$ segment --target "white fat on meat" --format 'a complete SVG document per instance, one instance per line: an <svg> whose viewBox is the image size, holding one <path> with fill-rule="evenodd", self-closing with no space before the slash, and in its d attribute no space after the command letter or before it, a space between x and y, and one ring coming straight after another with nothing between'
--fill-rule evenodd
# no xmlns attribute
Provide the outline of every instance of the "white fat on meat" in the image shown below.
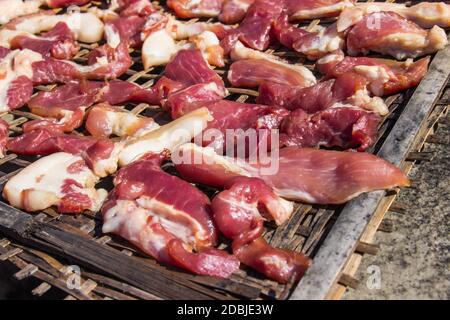
<svg viewBox="0 0 450 320"><path fill-rule="evenodd" d="M195 246L196 239L205 239L209 236L206 231L199 222L186 213L176 209L169 204L156 200L156 199L144 196L137 199L136 201L139 206L147 211L148 215L152 216L163 226L165 230L174 235L185 243Z"/></svg>
<svg viewBox="0 0 450 320"><path fill-rule="evenodd" d="M265 265L269 266L273 266L278 270L280 274L287 274L292 271L291 270L290 265L290 261L286 260L289 258L278 255L270 254L271 253L264 255L259 258Z"/></svg>
<svg viewBox="0 0 450 320"><path fill-rule="evenodd" d="M107 128L109 135L114 135L119 137L123 137L130 136L138 137L160 128L158 124L150 118L145 123L142 127L140 127L142 123L145 118L140 117L126 110L121 110L117 108L105 110L107 120L105 124ZM137 127L140 128L136 132L132 129Z"/></svg>
<svg viewBox="0 0 450 320"><path fill-rule="evenodd" d="M167 240L166 238L152 231L148 224L150 224L148 211L138 206L135 201L125 200L117 200L116 204L105 212L103 216L103 220L102 233L112 233L117 234L139 247L146 253L152 253L155 255L166 246Z"/></svg>
<svg viewBox="0 0 450 320"><path fill-rule="evenodd" d="M309 87L314 85L318 82L312 71L305 67L300 65L295 64L291 64L283 60L274 57L268 54L252 49L246 48L239 40L234 47L231 53L231 57L234 61L250 59L261 60L266 60L280 65L284 67L292 70L299 74L305 81L305 87ZM231 79L232 69L228 73L228 78Z"/></svg>
<svg viewBox="0 0 450 320"><path fill-rule="evenodd" d="M115 30L114 26L110 24L106 24L104 28L105 37L108 45L112 48L115 49L120 45L121 41L120 34Z"/></svg>
<svg viewBox="0 0 450 320"><path fill-rule="evenodd" d="M370 3L360 4L354 7L343 10L337 21L337 29L339 32L343 32L362 20L365 15L383 11L387 11L394 12L408 19L413 21L424 28L430 28L436 25L443 27L450 27L450 5L442 2L436 3L425 2L409 7L404 4L376 2L377 3Z"/></svg>
<svg viewBox="0 0 450 320"><path fill-rule="evenodd" d="M51 30L57 23L62 22L66 23L69 28L73 33L76 39L83 42L92 43L100 41L103 37L104 29L104 24L94 13L88 12L74 12L58 15L54 15L44 14L32 16L14 25L15 30L24 31L34 34L39 34L39 33Z"/></svg>
<svg viewBox="0 0 450 320"><path fill-rule="evenodd" d="M165 28L151 33L145 40L142 49L142 59L145 69L155 66L164 65L168 64L171 60L180 50L187 49L199 49L202 53L203 57L211 64L214 64L215 58L212 53L216 47L221 50L219 38L211 31L205 31L191 38L189 42L177 42Z"/></svg>
<svg viewBox="0 0 450 320"><path fill-rule="evenodd" d="M203 17L215 17L219 15L220 11L211 7L209 10L203 7L204 8L197 8L205 1L203 0L190 0L186 2L183 5L184 10L189 11L194 14L196 15L200 15Z"/></svg>
<svg viewBox="0 0 450 320"><path fill-rule="evenodd" d="M96 62L90 65L81 65L69 60L62 60L67 64L72 66L77 69L76 70L82 74L88 74L94 72L98 69L109 65L108 58L105 56L101 56L103 57L98 57L96 58Z"/></svg>
<svg viewBox="0 0 450 320"><path fill-rule="evenodd" d="M190 43L192 48L195 49L199 49L202 53L203 57L211 64L212 61L211 56L211 49L218 48L220 49L220 41L216 35L213 32L209 31L205 31L200 34L190 39Z"/></svg>
<svg viewBox="0 0 450 320"><path fill-rule="evenodd" d="M190 49L195 48L200 49L204 57L211 63L215 61L214 57L209 57L211 49L216 48L220 46L220 42L216 35L211 30L217 25L203 22L189 23L185 23L177 20L171 15L158 13L150 14L148 18L142 34L143 41L142 52L142 59L145 69L155 66L166 65L181 49ZM188 42L180 41L189 39ZM144 31L149 29L149 32Z"/></svg>
<svg viewBox="0 0 450 320"><path fill-rule="evenodd" d="M117 172L120 152L122 151L125 144L123 141L114 143L114 148L108 158L94 161L91 168L95 175L102 178L114 173Z"/></svg>
<svg viewBox="0 0 450 320"><path fill-rule="evenodd" d="M72 165L76 167L78 163L84 163L84 160L79 156L61 152L57 153L41 158L22 170L8 181L4 188L3 193L4 198L14 207L32 212L46 209L50 207L59 205L65 195L62 188L66 180L74 180L83 187L75 187L78 193L88 196L92 203L90 210L94 211L98 211L103 203L107 195L107 191L102 189L96 190L94 187L99 178L85 165L82 168L71 173L69 169Z"/></svg>
<svg viewBox="0 0 450 320"><path fill-rule="evenodd" d="M252 177L252 173L257 172L247 162L239 158L235 158L227 157L217 154L213 147L202 147L192 143L187 143L178 147L171 155L172 162L176 165L185 163L189 164L194 163L202 163L213 164L224 169L224 171L235 174L239 176Z"/></svg>
<svg viewBox="0 0 450 320"><path fill-rule="evenodd" d="M245 47L240 41L237 41L230 53L230 56L234 62L235 61L251 59L262 60L266 60L280 65L295 71L303 78L305 79L305 87L311 86L317 83L317 80L312 71L305 67L301 65L297 65L291 64L281 59L277 58L272 55L249 48ZM228 74L228 77L231 78L231 69Z"/></svg>
<svg viewBox="0 0 450 320"><path fill-rule="evenodd" d="M148 153L160 153L166 150L172 151L179 147L179 146L189 142L203 131L207 126L209 121L214 120L207 108L199 108L173 121L168 124L163 126L140 137L134 138L130 138L119 156L119 165L123 166L127 165Z"/></svg>
<svg viewBox="0 0 450 320"><path fill-rule="evenodd" d="M263 59L271 61L282 61L282 60L270 54L253 49L247 47L243 45L241 41L237 41L233 47L230 53L230 56L234 62L235 61L249 59Z"/></svg>
<svg viewBox="0 0 450 320"><path fill-rule="evenodd" d="M5 112L9 111L8 102L8 91L12 82L20 76L25 76L31 79L33 75L32 63L43 60L42 54L26 49L23 50L14 50L7 54L0 62L0 112Z"/></svg>
<svg viewBox="0 0 450 320"><path fill-rule="evenodd" d="M313 60L319 58L324 55L337 50L342 49L345 45L345 41L341 35L337 31L333 25L327 28L320 28L312 41L304 46L300 45L298 49L301 53L305 54L308 58Z"/></svg>
<svg viewBox="0 0 450 320"><path fill-rule="evenodd" d="M4 47L9 49L11 46L10 44L12 40L16 37L21 36L26 36L30 38L38 39L40 38L26 31L14 30L4 28L0 30L0 46Z"/></svg>
<svg viewBox="0 0 450 320"><path fill-rule="evenodd" d="M182 40L190 38L198 35L206 31L210 31L221 24L208 23L204 22L186 23L179 21L172 17L170 17L168 28L172 33L173 37L177 40Z"/></svg>
<svg viewBox="0 0 450 320"><path fill-rule="evenodd" d="M355 5L349 0L344 0L331 5L324 5L317 8L311 9L299 10L294 13L290 14L290 20L306 20L313 19L326 16L331 13L343 11L346 8L352 7Z"/></svg>
<svg viewBox="0 0 450 320"><path fill-rule="evenodd" d="M337 53L331 53L319 59L316 64L319 65L323 65L331 63L339 63L343 61L345 57L343 54Z"/></svg>
<svg viewBox="0 0 450 320"><path fill-rule="evenodd" d="M347 99L346 103L363 109L377 113L383 116L389 113L388 107L382 98L378 97L372 97L367 89L368 88L364 88L355 92L355 94Z"/></svg>
<svg viewBox="0 0 450 320"><path fill-rule="evenodd" d="M38 12L40 7L44 1L42 0L0 0L1 7L0 14L0 24L4 24L7 23L13 19L24 15L31 14Z"/></svg>
<svg viewBox="0 0 450 320"><path fill-rule="evenodd" d="M387 69L383 66L368 66L360 65L353 67L353 71L363 76L370 81L369 87L371 92L377 96L384 96L384 85L391 79L391 75Z"/></svg>
<svg viewBox="0 0 450 320"><path fill-rule="evenodd" d="M171 58L180 50L183 49L175 41L168 31L166 29L162 29L152 33L146 38L143 44L142 49L142 59L145 69L155 66L164 65L170 62Z"/></svg>
<svg viewBox="0 0 450 320"><path fill-rule="evenodd" d="M390 54L398 60L403 60L407 58L416 58L427 54L431 54L443 49L448 43L447 36L445 30L435 25L432 29L428 30L427 35L425 36L415 33L394 33L384 38L384 44L383 48L379 48L379 52Z"/></svg>

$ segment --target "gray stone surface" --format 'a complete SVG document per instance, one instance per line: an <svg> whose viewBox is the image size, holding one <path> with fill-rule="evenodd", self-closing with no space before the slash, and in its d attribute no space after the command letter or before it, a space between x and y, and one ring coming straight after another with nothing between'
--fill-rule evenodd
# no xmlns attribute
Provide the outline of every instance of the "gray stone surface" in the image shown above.
<svg viewBox="0 0 450 320"><path fill-rule="evenodd" d="M414 184L413 188L404 191L400 194L399 201L408 205L409 209L405 214L389 213L389 218L395 221L395 231L391 233L378 232L375 240L381 247L380 253L376 256L365 256L362 264L356 277L361 280L361 284L357 290L348 290L343 299L450 299L450 240L449 236L450 226L450 145L437 145L427 144L426 151L436 151L436 157L430 162L423 162L415 166L411 174ZM379 267L381 278L381 285L379 289L368 289L367 282L373 277L368 271L370 266ZM440 126L438 133L450 136L450 127Z"/></svg>

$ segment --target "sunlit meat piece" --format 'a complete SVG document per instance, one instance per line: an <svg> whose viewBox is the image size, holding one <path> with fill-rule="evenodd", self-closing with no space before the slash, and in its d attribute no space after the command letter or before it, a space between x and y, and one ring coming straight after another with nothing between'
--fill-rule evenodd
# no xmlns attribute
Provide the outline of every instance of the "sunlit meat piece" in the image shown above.
<svg viewBox="0 0 450 320"><path fill-rule="evenodd" d="M335 78L349 72L353 72L365 77L368 82L368 88L374 95L379 96L389 95L397 93L403 90L417 86L426 74L430 60L429 56L415 62L409 60L402 62L387 59L364 57L356 57L344 56L344 52L335 52L317 61L316 66L318 70L328 78Z"/></svg>
<svg viewBox="0 0 450 320"><path fill-rule="evenodd" d="M181 83L185 87L200 83L216 83L218 87L223 89L225 92L225 86L221 77L213 70L210 67L201 54L199 50L183 50L178 53L166 67L164 75L168 78Z"/></svg>
<svg viewBox="0 0 450 320"><path fill-rule="evenodd" d="M219 16L219 20L224 23L229 24L233 24L238 23L244 19L249 7L256 1L254 0L224 0L220 15Z"/></svg>
<svg viewBox="0 0 450 320"><path fill-rule="evenodd" d="M282 108L253 104L248 104L225 100L219 100L214 102L198 103L186 103L175 106L171 109L173 119L177 118L186 114L198 108L203 107L208 109L213 119L208 124L202 135L201 145L212 147L220 154L234 155L240 157L246 157L256 152L260 147L269 150L274 147L270 131L279 129L281 122L290 112ZM254 137L246 134L254 132ZM249 137L247 141L245 137Z"/></svg>
<svg viewBox="0 0 450 320"><path fill-rule="evenodd" d="M49 58L33 63L33 73L32 82L36 85L59 83L65 83L73 81L77 81L82 79L97 80L102 80L115 79L128 69L131 62L128 52L128 48L125 44L121 44L117 50L112 50L108 47L102 47L92 51L89 55L88 65L84 65L78 64L69 60L60 60Z"/></svg>
<svg viewBox="0 0 450 320"><path fill-rule="evenodd" d="M8 33L12 30L27 32L33 34L39 34L52 29L60 22L64 22L72 32L76 40L89 43L99 42L102 39L104 30L104 24L95 14L88 12L74 12L56 15L54 11L48 10L20 17L13 20L6 24L0 31L0 38L4 38L4 33Z"/></svg>
<svg viewBox="0 0 450 320"><path fill-rule="evenodd" d="M233 86L240 87L257 88L265 81L270 81L276 83L302 87L308 87L316 83L316 80L311 71L304 67L281 62L257 59L253 59L249 60L243 60L237 61L232 64L228 73L228 79Z"/></svg>
<svg viewBox="0 0 450 320"><path fill-rule="evenodd" d="M229 43L239 40L245 45L250 48L262 51L266 50L275 39L284 45L306 55L310 59L315 59L319 58L323 55L343 47L344 44L343 35L339 34L334 24L327 28L319 28L319 30L311 32L294 26L289 23L289 16L284 7L283 3L273 0L257 0L251 5L245 18L239 27L228 34L223 41L225 47L230 47ZM318 2L309 1L314 7ZM292 3L288 5L294 5L293 1Z"/></svg>
<svg viewBox="0 0 450 320"><path fill-rule="evenodd" d="M80 154L96 143L96 140L90 137L87 137L75 135L67 135L54 131L43 128L39 128L25 133L19 136L10 139L7 144L8 150L14 153L24 155L47 155L59 152L65 152L73 154Z"/></svg>
<svg viewBox="0 0 450 320"><path fill-rule="evenodd" d="M108 82L85 81L69 83L62 86L57 87L50 91L41 91L28 102L28 106L32 113L47 118L43 120L35 120L27 122L24 126L24 131L29 131L38 127L43 127L66 132L70 132L77 128L82 124L86 109L96 103L100 103L104 102L112 105L121 104L127 102L139 102L151 104L158 103L152 91L143 88L133 83L120 80L115 80Z"/></svg>
<svg viewBox="0 0 450 320"><path fill-rule="evenodd" d="M43 0L40 1L45 2L46 5L51 8L59 8L68 7L72 5L81 6L86 4L92 1L93 0Z"/></svg>
<svg viewBox="0 0 450 320"><path fill-rule="evenodd" d="M200 108L189 113L184 116L173 121L165 125L142 136L129 139L119 156L119 162L120 166L125 166L137 160L148 153L154 153L158 154L166 150L173 151L181 145L190 142L193 138L201 133L207 126L209 121L214 120L207 108Z"/></svg>
<svg viewBox="0 0 450 320"><path fill-rule="evenodd" d="M2 8L0 15L0 24L4 24L8 22L13 19L23 15L26 15L38 12L40 7L42 3L42 0L1 0Z"/></svg>
<svg viewBox="0 0 450 320"><path fill-rule="evenodd" d="M261 228L264 221L275 221L277 225L281 225L288 221L294 210L293 203L285 200L276 195L271 188L266 185L262 180L255 178L238 177L229 181L224 191L215 196L212 202L212 207L214 215L214 219L219 229L224 236L232 240L245 241L251 241L262 235L263 228Z"/></svg>
<svg viewBox="0 0 450 320"><path fill-rule="evenodd" d="M156 10L152 4L150 0L113 0L110 5L109 10L114 12L118 12L122 16L136 16L146 17L152 13Z"/></svg>
<svg viewBox="0 0 450 320"><path fill-rule="evenodd" d="M269 245L263 238L259 238L234 250L233 252L240 262L263 274L269 278L281 283L287 283L292 280L297 281L302 277L312 262L308 257L301 253L282 249L275 248Z"/></svg>
<svg viewBox="0 0 450 320"><path fill-rule="evenodd" d="M93 136L97 138L107 138L113 135L120 137L139 136L159 128L159 125L151 118L143 117L139 117L124 109L118 107L114 107L107 104L100 104L93 107L89 112L85 125L88 132Z"/></svg>
<svg viewBox="0 0 450 320"><path fill-rule="evenodd" d="M224 52L220 44L218 37L222 36L226 31L225 25L200 22L189 24L175 20L172 16L165 14L155 13L148 17L147 21L143 29L142 36L144 40L142 51L142 60L145 68L166 64L181 50L186 49L200 49L204 57L211 65L224 66ZM179 40L186 40L187 38L188 42L179 42Z"/></svg>
<svg viewBox="0 0 450 320"><path fill-rule="evenodd" d="M281 127L281 144L287 146L310 147L340 147L346 149L358 149L358 151L364 151L375 143L378 135L378 127L382 118L378 115L350 105L337 104L325 110L311 115L300 109L294 111L287 117L284 120Z"/></svg>
<svg viewBox="0 0 450 320"><path fill-rule="evenodd" d="M224 98L228 93L221 77L214 71L210 67L199 50L182 50L172 59L170 63L166 66L164 76L156 83L152 89L155 96L163 107L170 109L170 104L186 102L213 101Z"/></svg>
<svg viewBox="0 0 450 320"><path fill-rule="evenodd" d="M141 33L143 29L146 22L146 18L136 15L131 15L129 16L113 16L112 18L104 19L105 23L105 38L107 39L107 43L112 47L116 48L120 43L122 41L127 41L129 46L138 48L142 45L143 41L141 37Z"/></svg>
<svg viewBox="0 0 450 320"><path fill-rule="evenodd" d="M414 23L393 12L378 12L366 16L359 22L352 27L347 36L347 48L350 55L366 54L372 51L393 56L398 60L402 60L408 58L414 58L433 53L444 48L448 43L447 37L445 31L436 25L430 30L423 29Z"/></svg>
<svg viewBox="0 0 450 320"><path fill-rule="evenodd" d="M238 28L232 31L227 37L231 37L241 41L246 46L256 50L263 51L267 49L273 40L272 27L275 20L279 17L283 10L283 5L277 0L256 0L248 9L248 11L244 19L240 24Z"/></svg>
<svg viewBox="0 0 450 320"><path fill-rule="evenodd" d="M209 83L201 83L192 85L168 95L168 97L163 104L163 108L171 113L173 118L179 117L184 112L181 110L193 110L207 104L222 100L224 96L223 91L216 83L213 82Z"/></svg>
<svg viewBox="0 0 450 320"><path fill-rule="evenodd" d="M273 28L273 32L278 41L285 46L305 55L309 60L315 60L329 53L344 47L345 45L344 35L337 32L336 24L333 24L328 27L316 27L316 30L312 31L308 31L302 28L296 27L289 23L287 15L283 13L274 21Z"/></svg>
<svg viewBox="0 0 450 320"><path fill-rule="evenodd" d="M59 213L80 213L86 210L98 211L107 195L106 190L100 189L96 190L94 187L98 181L98 177L88 168L82 157L73 155L68 153L56 153L49 156L41 158L30 165L9 180L6 184L3 190L3 197L13 206L17 208L32 212L43 210L56 205Z"/></svg>
<svg viewBox="0 0 450 320"><path fill-rule="evenodd" d="M42 84L62 83L84 79L98 79L102 80L109 79L115 79L124 73L131 66L132 61L128 51L128 45L127 41L121 41L119 36L119 43L112 44L112 38L118 37L118 34L114 33L107 36L107 43L95 49L88 54L88 65L81 65L69 60L60 60L49 57L44 57L40 54L36 53L36 59L31 65L31 72L29 77L35 85ZM48 17L55 17L51 15Z"/></svg>
<svg viewBox="0 0 450 320"><path fill-rule="evenodd" d="M221 277L227 277L238 269L239 263L236 258L221 251L212 248L217 242L217 232L211 214L210 202L207 196L190 184L177 177L165 173L160 167L165 157L164 155L153 154L145 157L120 170L114 181L115 186L102 210L103 214L103 232L116 234L129 241L143 251L162 263L181 267L197 274Z"/></svg>
<svg viewBox="0 0 450 320"><path fill-rule="evenodd" d="M112 142L111 140L101 139L94 144L82 152L81 155L90 169L93 171L96 176L101 177L106 177L116 172L118 168L118 158L120 153L124 146L124 142Z"/></svg>
<svg viewBox="0 0 450 320"><path fill-rule="evenodd" d="M167 6L174 11L177 17L182 18L212 17L216 17L220 14L224 0L167 0Z"/></svg>
<svg viewBox="0 0 450 320"><path fill-rule="evenodd" d="M396 187L409 186L409 180L402 171L386 161L368 153L343 152L294 147L290 147L279 150L279 157L276 152L271 158L270 163L248 163L238 159L229 158L217 155L212 148L202 148L193 144L188 144L180 147L174 156L178 159L186 159L182 162L174 161L176 167L181 176L189 181L220 187L224 187L230 179L239 176L258 177L265 181L280 196L287 199L316 204L338 204L343 203L365 192Z"/></svg>
<svg viewBox="0 0 450 320"><path fill-rule="evenodd" d="M169 242L167 246L170 258L171 258L174 265L187 270L195 274L212 276L222 278L228 278L239 269L240 262L234 255L230 255L225 251L213 248L206 248L202 249L197 252L192 252L186 249L186 247L181 240L174 239Z"/></svg>
<svg viewBox="0 0 450 320"><path fill-rule="evenodd" d="M424 28L430 28L436 25L446 28L446 27L450 27L450 5L443 2L421 2L413 6L409 7L404 4L377 2L373 2L369 3L362 3L350 8L346 8L341 14L338 19L337 24L338 31L342 32L348 29L363 19L366 15L377 12L394 12L415 23Z"/></svg>
<svg viewBox="0 0 450 320"><path fill-rule="evenodd" d="M127 71L133 62L130 56L127 41L121 41L114 46L107 43L95 49L87 55L88 65L81 65L69 60L59 60L51 58L47 58L33 63L33 75L32 80L35 85L40 84L63 83L82 79L99 80L108 80L117 78Z"/></svg>
<svg viewBox="0 0 450 320"><path fill-rule="evenodd" d="M55 25L55 27L48 32L38 36L22 31L17 31L13 30L9 31L5 29L2 33L1 45L8 48L15 49L29 49L39 53L45 57L53 57L57 59L72 59L79 50L79 45L76 43L72 33L65 23L61 22Z"/></svg>
<svg viewBox="0 0 450 320"><path fill-rule="evenodd" d="M39 54L30 50L17 50L11 51L2 47L2 52L3 58L0 58L0 111L1 113L22 107L31 97L33 90L33 84L31 80L33 73L33 64L42 60L42 56Z"/></svg>
<svg viewBox="0 0 450 320"><path fill-rule="evenodd" d="M286 8L289 15L290 20L308 20L331 17L337 16L346 8L353 7L355 0L290 0L286 0Z"/></svg>
<svg viewBox="0 0 450 320"><path fill-rule="evenodd" d="M82 156L91 170L99 177L104 177L117 171L118 155L123 146L123 143L114 143L108 140L99 140L91 137L87 137L76 135L69 135L43 128L39 128L25 133L20 136L10 139L7 144L7 149L13 153L25 155L47 155L59 152L64 152Z"/></svg>
<svg viewBox="0 0 450 320"><path fill-rule="evenodd" d="M313 86L305 88L286 85L269 82L264 82L260 87L257 102L262 104L279 106L291 110L301 109L307 113L311 114L328 108L337 103L347 103L385 116L389 111L387 106L381 97L372 97L368 89L369 82L367 78L355 72L347 72L337 76L338 78L322 81Z"/></svg>
<svg viewBox="0 0 450 320"><path fill-rule="evenodd" d="M294 277L298 280L309 265L309 258L299 253L274 248L265 242L261 237L264 230L263 225L264 220L275 221L278 226L284 223L290 218L293 211L293 204L280 198L261 179L240 177L229 181L225 191L220 192L212 201L212 209L214 213L214 219L220 231L228 238L232 239L233 253L242 263L264 274L268 277L281 283L286 283Z"/></svg>
<svg viewBox="0 0 450 320"><path fill-rule="evenodd" d="M287 62L269 53L264 52L249 48L245 46L239 41L233 38L225 38L226 41L222 41L221 44L225 51L230 57L233 61L246 60L252 60L256 59L263 60L267 60L271 62L281 63L282 65Z"/></svg>
<svg viewBox="0 0 450 320"><path fill-rule="evenodd" d="M1 119L0 120L0 158L2 158L5 156L7 141L8 143L9 131L9 125L5 120Z"/></svg>

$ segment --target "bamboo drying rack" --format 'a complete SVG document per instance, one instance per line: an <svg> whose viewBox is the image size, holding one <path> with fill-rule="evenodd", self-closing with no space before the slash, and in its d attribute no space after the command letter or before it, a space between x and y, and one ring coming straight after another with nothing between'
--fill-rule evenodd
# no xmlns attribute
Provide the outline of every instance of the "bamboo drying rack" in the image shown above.
<svg viewBox="0 0 450 320"><path fill-rule="evenodd" d="M36 215L31 215L10 207L2 198L0 204L0 262L8 261L18 268L15 278L22 279L33 276L42 283L31 291L35 296L43 296L53 287L67 294L66 299L287 299L339 299L348 287L355 287L358 283L354 276L364 254L376 254L378 247L372 243L375 232L380 229L389 229L389 220L384 220L385 212L407 210L401 203L394 202L400 190L390 190L361 196L344 206L316 206L297 204L295 213L286 224L276 229L275 224L267 223L265 237L274 246L303 252L313 258L313 265L300 283L278 284L244 268L229 279L218 279L191 275L181 270L161 265L119 238L101 233L101 219L97 213L87 212L77 216L59 215L54 209L48 209ZM436 125L449 110L445 98L439 99L443 91L449 88L447 82L450 72L450 47L435 55L429 73L419 87L387 98L390 111L380 128L380 138L371 151L398 165L408 172L417 160L427 160L427 153L420 153L425 142L439 143L443 138L433 134ZM140 51L131 51L134 64L121 79L149 87L159 78L165 68L152 68L144 71L140 61ZM0 183L1 189L9 178L34 161L37 157L24 157L9 153L5 158L0 159ZM22 133L21 125L30 120L39 118L22 108L2 116L9 122L12 135ZM144 104L127 104L126 108L136 114L153 117L159 122L167 121L167 115L155 107ZM257 92L250 90L229 87L230 99L242 102L254 102ZM294 63L304 64L311 68L315 67L296 54L278 48L271 48L268 52ZM71 264L80 266L81 286L73 288L67 285L67 280L73 276ZM82 49L74 60L80 63L86 62L85 55L100 44L82 44ZM111 177L101 180L99 185L110 190L112 186ZM209 195L214 194L215 190L202 186L198 186ZM36 90L51 90L55 85L37 87ZM226 79L226 69L215 70ZM309 29L322 22L317 20L310 23ZM170 165L164 169L175 173ZM83 128L76 132L83 135Z"/></svg>

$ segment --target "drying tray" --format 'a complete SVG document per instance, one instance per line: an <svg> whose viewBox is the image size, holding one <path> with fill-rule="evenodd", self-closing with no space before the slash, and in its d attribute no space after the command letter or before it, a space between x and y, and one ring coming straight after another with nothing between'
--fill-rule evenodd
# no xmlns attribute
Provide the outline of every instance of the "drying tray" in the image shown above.
<svg viewBox="0 0 450 320"><path fill-rule="evenodd" d="M299 283L293 282L283 285L267 279L252 270L243 268L229 279L219 279L189 274L178 269L161 265L118 237L101 234L101 218L99 213L87 212L77 216L61 215L51 208L32 215L13 208L0 198L0 262L7 261L19 269L14 275L15 279L36 278L41 283L31 291L35 296L44 296L53 288L67 294L67 299L339 299L348 287L356 287L358 283L354 276L364 254L376 254L379 248L372 243L375 232L380 229L387 231L392 227L389 220L383 220L387 211L406 211L407 207L395 201L400 189L394 189L364 194L342 206L324 206L296 204L295 212L287 223L278 228L272 223L267 223L264 237L272 246L304 252L313 259L313 265ZM426 161L430 155L421 152L425 142L442 143L447 138L434 134L434 128L447 112L449 100L441 94L450 91L447 83L450 73L450 46L433 57L428 74L418 87L387 98L390 111L382 123L378 141L370 151L409 172L416 161ZM133 50L131 54L135 64L120 78L150 88L164 71L163 67L144 70L140 60L140 51ZM2 189L7 180L38 158L9 154L0 161L0 185ZM19 135L22 131L21 126L28 121L40 118L23 108L1 116L10 123L11 135ZM156 107L145 104L127 104L125 108L138 115L154 117L160 124L168 121L168 115ZM254 102L258 92L239 88L232 88L226 80L226 68L215 70L224 78L230 93L229 99L241 102ZM292 62L302 64L313 69L313 65L302 57L281 47L272 47L267 52ZM87 54L101 43L91 44L81 44L82 48L74 60L84 64ZM112 177L107 177L100 182L99 187L112 190ZM314 20L307 27L312 28L318 24L328 25L332 20ZM211 197L217 190L203 186L197 186ZM79 275L79 286L70 285L73 281L74 272ZM173 165L168 164L163 168L176 175ZM37 87L36 91L53 89L54 85ZM106 6L100 2L94 2L81 8L85 11L90 5ZM220 248L227 248L227 244L223 243ZM158 4L164 8L164 0ZM82 127L77 133L84 134Z"/></svg>

